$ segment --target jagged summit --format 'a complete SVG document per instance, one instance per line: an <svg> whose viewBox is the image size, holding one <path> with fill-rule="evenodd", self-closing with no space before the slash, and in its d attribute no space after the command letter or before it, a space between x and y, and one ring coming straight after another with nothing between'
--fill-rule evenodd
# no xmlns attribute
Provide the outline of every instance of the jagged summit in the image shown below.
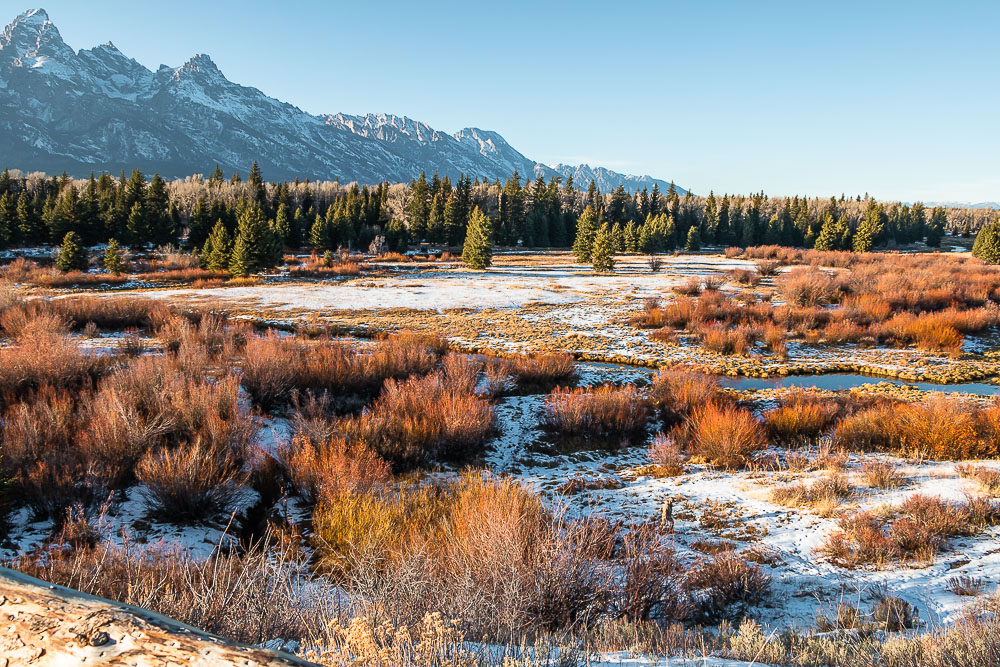
<svg viewBox="0 0 1000 667"><path fill-rule="evenodd" d="M469 127L450 135L406 116L387 114L334 114L314 116L252 88L229 81L208 54L198 54L179 66L162 65L154 72L123 53L111 42L76 52L67 45L43 8L20 13L0 34L0 153L6 166L83 175L95 169L117 171L134 167L172 177L211 170L218 162L226 171L243 170L256 158L269 179L335 179L345 182L408 181L424 170L454 177L461 173L492 179L504 179L516 169L525 178L573 175L580 186L592 175L601 189L652 187L653 179L586 167L548 167L526 157L495 132Z"/></svg>

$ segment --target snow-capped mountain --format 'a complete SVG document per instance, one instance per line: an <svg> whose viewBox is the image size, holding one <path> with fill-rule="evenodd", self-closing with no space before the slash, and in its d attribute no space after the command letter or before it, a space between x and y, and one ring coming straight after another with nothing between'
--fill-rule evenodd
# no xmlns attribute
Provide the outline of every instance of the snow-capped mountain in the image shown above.
<svg viewBox="0 0 1000 667"><path fill-rule="evenodd" d="M136 167L172 178L213 170L217 163L227 172L245 171L255 158L268 178L278 180L296 177L347 182L408 181L424 170L454 177L461 173L502 180L517 169L523 178L572 176L579 187L586 187L592 178L604 192L623 185L630 191L658 183L662 191L668 184L649 177L628 176L601 168L542 165L523 156L497 133L469 127L451 135L409 118L384 114L316 116L250 88L229 81L206 54L197 55L178 68L162 66L154 73L122 53L110 42L87 50L73 51L43 9L21 13L0 36L0 166L84 175L92 170L116 171Z"/></svg>

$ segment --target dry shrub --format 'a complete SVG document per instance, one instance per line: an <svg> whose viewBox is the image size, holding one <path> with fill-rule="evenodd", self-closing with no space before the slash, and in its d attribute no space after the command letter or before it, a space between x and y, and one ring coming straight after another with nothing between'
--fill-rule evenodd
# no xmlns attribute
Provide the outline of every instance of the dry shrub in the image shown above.
<svg viewBox="0 0 1000 667"><path fill-rule="evenodd" d="M634 623L654 619L665 621L678 621L688 619L696 609L685 586L684 572L672 549L665 544L655 527L648 524L644 524L630 528L622 537L619 558L622 569L620 587L612 597L611 615Z"/></svg>
<svg viewBox="0 0 1000 667"><path fill-rule="evenodd" d="M758 272L745 269L733 269L727 272L727 274L732 281L743 286L754 287L760 283L761 277Z"/></svg>
<svg viewBox="0 0 1000 667"><path fill-rule="evenodd" d="M783 275L777 280L778 287L785 301L790 304L797 306L820 306L840 302L842 295L842 283L828 272L813 268L799 268Z"/></svg>
<svg viewBox="0 0 1000 667"><path fill-rule="evenodd" d="M296 437L283 453L292 483L297 491L310 502L342 494L365 493L392 480L390 466L369 447L362 443L349 444L342 438L332 438L317 445L302 437Z"/></svg>
<svg viewBox="0 0 1000 667"><path fill-rule="evenodd" d="M707 349L725 355L747 356L752 348L757 337L757 332L753 327L740 325L734 328L721 324L706 324L698 327L696 333L701 337L701 344Z"/></svg>
<svg viewBox="0 0 1000 667"><path fill-rule="evenodd" d="M538 387L550 387L554 384L569 382L576 375L576 362L572 354L560 352L531 355L515 355L504 360L509 364L509 372L520 386L533 388Z"/></svg>
<svg viewBox="0 0 1000 667"><path fill-rule="evenodd" d="M159 318L164 318L172 309L157 300L145 298L133 298L86 296L74 296L49 301L46 306L67 320L73 329L81 329L91 322L101 330L120 330L128 328L146 328Z"/></svg>
<svg viewBox="0 0 1000 667"><path fill-rule="evenodd" d="M956 471L961 477L974 480L982 490L992 495L1000 495L1000 471L993 468L968 464L960 464L956 467Z"/></svg>
<svg viewBox="0 0 1000 667"><path fill-rule="evenodd" d="M234 506L239 499L243 485L249 480L242 468L241 459L230 448L207 446L199 441L193 444L157 451L149 450L136 466L136 477L145 485L143 492L155 512L161 517L171 521L190 521L208 518L217 513L225 513Z"/></svg>
<svg viewBox="0 0 1000 667"><path fill-rule="evenodd" d="M677 421L688 415L692 409L720 399L721 393L717 378L699 371L680 368L662 370L653 378L648 394L653 406L657 409L665 422L669 423Z"/></svg>
<svg viewBox="0 0 1000 667"><path fill-rule="evenodd" d="M654 438L649 448L648 456L652 464L656 466L659 474L666 476L675 476L683 473L685 469L684 465L685 461L680 445L676 440L659 432Z"/></svg>
<svg viewBox="0 0 1000 667"><path fill-rule="evenodd" d="M786 358L788 349L786 342L787 333L784 327L773 323L767 323L762 328L760 334L765 343L767 349L781 358Z"/></svg>
<svg viewBox="0 0 1000 667"><path fill-rule="evenodd" d="M127 540L121 548L108 542L95 547L70 550L48 550L22 556L11 564L14 568L32 576L90 594L147 609L209 632L248 644L259 644L277 637L302 640L318 635L328 621L317 597L321 582L313 583L289 550L260 542L242 554L218 554L206 559L196 559L176 552L158 551Z"/></svg>
<svg viewBox="0 0 1000 667"><path fill-rule="evenodd" d="M800 446L814 442L828 428L833 424L838 412L838 407L834 401L813 396L802 390L788 392L779 406L763 413L764 424L770 437L777 443L787 446Z"/></svg>
<svg viewBox="0 0 1000 667"><path fill-rule="evenodd" d="M745 467L752 459L754 453L765 448L767 444L766 433L761 423L746 409L731 404L719 405L711 403L696 408L678 431L678 436L687 451L716 466L727 469L737 469Z"/></svg>
<svg viewBox="0 0 1000 667"><path fill-rule="evenodd" d="M546 397L542 422L546 427L566 435L594 435L601 436L624 435L642 431L646 426L652 411L649 402L633 384L620 387L603 385L598 387L557 388Z"/></svg>
<svg viewBox="0 0 1000 667"><path fill-rule="evenodd" d="M861 325L868 325L882 322L889 318L892 311L892 306L886 299L874 294L849 295L844 301L844 309L850 318Z"/></svg>
<svg viewBox="0 0 1000 667"><path fill-rule="evenodd" d="M939 550L944 547L949 537L973 535L1000 521L1000 507L987 500L971 497L963 503L950 503L937 497L915 494L905 500L897 509L898 515L888 519L869 511L863 511L842 517L838 523L841 531L829 536L820 551L836 564L846 567L870 566L883 567L902 560L932 561Z"/></svg>
<svg viewBox="0 0 1000 667"><path fill-rule="evenodd" d="M396 492L337 497L337 503L323 503L316 515L316 533L321 562L350 591L363 592L364 612L380 610L398 623L417 622L430 610L438 610L474 631L477 638L506 637L508 641L524 632L588 627L601 616L639 621L651 618L684 618L689 614L690 601L672 551L650 525L623 532L619 549L613 549L617 528L598 521L568 521L547 511L538 497L515 482L468 473L454 483L438 487L404 487Z"/></svg>
<svg viewBox="0 0 1000 667"><path fill-rule="evenodd" d="M703 560L688 574L685 584L691 590L696 592L697 616L702 622L713 624L724 619L743 615L747 607L761 602L770 592L771 578L755 564L749 563L733 552L724 551L717 554L712 558Z"/></svg>
<svg viewBox="0 0 1000 667"><path fill-rule="evenodd" d="M810 507L816 509L821 516L830 516L842 500L851 497L853 490L845 475L832 475L815 481L811 483L794 483L772 489L769 494L770 502L789 507Z"/></svg>
<svg viewBox="0 0 1000 667"><path fill-rule="evenodd" d="M952 577L948 580L947 589L955 595L972 597L980 595L984 587L984 583L982 579L968 575L960 575Z"/></svg>
<svg viewBox="0 0 1000 667"><path fill-rule="evenodd" d="M387 380L382 393L367 411L359 417L342 420L339 429L349 440L367 443L384 458L398 466L410 466L434 458L456 458L469 455L484 443L493 426L493 408L476 395L465 378L454 376L447 368L424 377L414 377L404 381Z"/></svg>
<svg viewBox="0 0 1000 667"><path fill-rule="evenodd" d="M904 484L905 480L904 476L898 471L894 465L888 462L878 461L871 460L864 463L861 469L861 478L866 485L873 488L884 489L898 488Z"/></svg>
<svg viewBox="0 0 1000 667"><path fill-rule="evenodd" d="M360 275L363 268L362 264L345 254L339 255L328 263L319 255L313 254L306 261L289 266L289 275L303 277L324 277L355 276Z"/></svg>
<svg viewBox="0 0 1000 667"><path fill-rule="evenodd" d="M427 667L480 667L482 655L470 649L455 621L445 621L439 612L429 612L424 615L414 632L388 621L378 622L371 616L355 616L345 625L338 622L331 623L324 636L321 648L308 648L304 656L320 664L342 667L366 667L370 665Z"/></svg>
<svg viewBox="0 0 1000 667"><path fill-rule="evenodd" d="M20 340L16 345L0 348L0 392L8 401L45 386L57 386L68 392L87 386L110 370L115 362L112 358L87 354L66 337L50 333L34 332L31 337ZM45 354L39 354L39 350L44 350Z"/></svg>
<svg viewBox="0 0 1000 667"><path fill-rule="evenodd" d="M734 246L731 246L724 249L724 256L729 259L733 259L739 257L744 253L743 248Z"/></svg>
<svg viewBox="0 0 1000 667"><path fill-rule="evenodd" d="M292 390L320 392L327 391L333 395L350 394L371 395L378 392L385 380L405 378L413 374L424 374L431 370L447 346L439 337L407 333L396 334L365 351L348 344L326 343L312 344L272 335L252 338L246 344L246 359L243 365L243 384L257 403L266 408L270 408L290 399Z"/></svg>
<svg viewBox="0 0 1000 667"><path fill-rule="evenodd" d="M962 401L938 397L924 404L906 404L894 412L894 431L902 451L915 456L943 459L964 459L978 456L980 449L980 442L975 411Z"/></svg>
<svg viewBox="0 0 1000 667"><path fill-rule="evenodd" d="M95 396L88 401L83 412L83 430L76 445L107 485L118 488L133 482L135 464L152 449L199 442L208 450L223 449L231 451L241 460L251 449L255 441L257 426L238 405L239 382L232 374L210 381L188 378L170 367L169 360L161 357L146 357L104 379Z"/></svg>
<svg viewBox="0 0 1000 667"><path fill-rule="evenodd" d="M63 316L41 306L39 302L28 304L19 304L4 310L0 318L0 325L7 334L19 341L36 339L41 336L69 333L69 324Z"/></svg>
<svg viewBox="0 0 1000 667"><path fill-rule="evenodd" d="M759 276L764 277L772 277L777 275L781 264L777 261L771 260L762 260L756 262L756 271Z"/></svg>
<svg viewBox="0 0 1000 667"><path fill-rule="evenodd" d="M893 435L897 409L901 408L899 402L883 401L843 417L837 422L832 435L832 441L835 447L847 451L867 452L880 451L898 451L898 442Z"/></svg>
<svg viewBox="0 0 1000 667"><path fill-rule="evenodd" d="M917 621L917 610L908 602L896 596L888 596L877 600L872 607L872 620L885 632L896 632L914 627Z"/></svg>
<svg viewBox="0 0 1000 667"><path fill-rule="evenodd" d="M704 287L703 279L694 275L680 283L676 284L672 287L672 291L677 294L685 296L697 296L703 291Z"/></svg>

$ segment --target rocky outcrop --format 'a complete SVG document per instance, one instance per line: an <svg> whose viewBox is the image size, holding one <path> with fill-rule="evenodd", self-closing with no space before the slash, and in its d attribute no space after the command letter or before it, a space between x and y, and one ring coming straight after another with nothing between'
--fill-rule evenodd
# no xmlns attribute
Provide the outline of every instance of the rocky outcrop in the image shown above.
<svg viewBox="0 0 1000 667"><path fill-rule="evenodd" d="M43 667L73 665L133 665L139 667L162 667L168 665L271 667L313 664L282 653L247 646L228 641L143 609L106 600L60 586L53 585L12 570L0 567L0 667Z"/></svg>

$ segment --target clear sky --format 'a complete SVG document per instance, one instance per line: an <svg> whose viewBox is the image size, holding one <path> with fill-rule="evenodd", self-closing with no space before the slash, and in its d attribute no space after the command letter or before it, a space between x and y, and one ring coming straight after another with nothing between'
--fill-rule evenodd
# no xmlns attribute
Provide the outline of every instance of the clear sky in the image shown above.
<svg viewBox="0 0 1000 667"><path fill-rule="evenodd" d="M1000 201L1000 2L845 1L623 2L329 2L321 0L220 2L177 0L155 2L45 0L43 6L72 48L86 48L110 40L145 66L180 65L195 53L209 53L227 77L314 113L388 112L409 116L451 133L469 125L497 131L526 156L545 163L585 163L672 180L695 191L822 195L869 192L878 197L911 200ZM26 8L6 3L8 21Z"/></svg>

